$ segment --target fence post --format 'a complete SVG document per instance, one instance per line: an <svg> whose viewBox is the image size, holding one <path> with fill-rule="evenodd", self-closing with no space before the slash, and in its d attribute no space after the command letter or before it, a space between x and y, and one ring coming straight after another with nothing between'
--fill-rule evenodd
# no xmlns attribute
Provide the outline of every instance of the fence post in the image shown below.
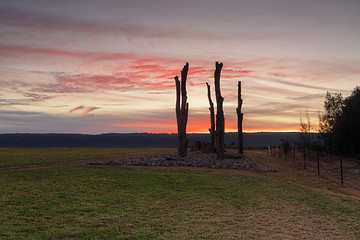
<svg viewBox="0 0 360 240"><path fill-rule="evenodd" d="M317 161L318 175L320 175L320 161L319 150L317 150Z"/></svg>
<svg viewBox="0 0 360 240"><path fill-rule="evenodd" d="M304 169L306 169L306 150L304 148Z"/></svg>
<svg viewBox="0 0 360 240"><path fill-rule="evenodd" d="M293 162L295 165L295 147L293 147Z"/></svg>
<svg viewBox="0 0 360 240"><path fill-rule="evenodd" d="M272 155L275 156L275 151L276 149L273 145L272 147Z"/></svg>
<svg viewBox="0 0 360 240"><path fill-rule="evenodd" d="M276 146L273 146L273 154L275 158L276 155Z"/></svg>
<svg viewBox="0 0 360 240"><path fill-rule="evenodd" d="M341 155L340 157L340 162L341 176L341 184L343 188L343 160Z"/></svg>
<svg viewBox="0 0 360 240"><path fill-rule="evenodd" d="M279 145L279 159L281 159L281 147Z"/></svg>

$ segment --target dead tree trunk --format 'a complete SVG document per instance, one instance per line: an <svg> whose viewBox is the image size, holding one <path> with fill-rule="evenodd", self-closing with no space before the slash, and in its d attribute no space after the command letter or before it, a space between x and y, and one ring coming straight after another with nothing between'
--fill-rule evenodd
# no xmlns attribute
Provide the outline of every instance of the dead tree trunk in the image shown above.
<svg viewBox="0 0 360 240"><path fill-rule="evenodd" d="M224 120L223 103L224 99L221 95L220 86L220 78L221 70L223 66L223 65L222 61L221 63L216 62L216 68L214 74L215 86L216 100L217 104L216 123L216 147L217 159L224 159L225 157L224 134L225 136L225 124Z"/></svg>
<svg viewBox="0 0 360 240"><path fill-rule="evenodd" d="M212 151L215 151L215 121L214 106L213 102L211 98L210 85L206 82L207 87L208 97L210 107L209 108L210 112L210 116L211 124L209 131L210 133L211 143L210 143Z"/></svg>
<svg viewBox="0 0 360 240"><path fill-rule="evenodd" d="M239 154L243 154L243 132L242 128L243 118L243 114L241 111L243 101L241 97L241 81L239 81L238 84L238 106L236 110L237 111L238 123L238 152Z"/></svg>
<svg viewBox="0 0 360 240"><path fill-rule="evenodd" d="M177 120L178 140L178 145L177 150L179 156L184 157L187 155L187 146L188 142L186 138L186 128L188 117L188 105L187 101L186 82L189 64L187 62L186 64L181 72L181 82L179 81L178 76L175 76L176 90L176 116Z"/></svg>

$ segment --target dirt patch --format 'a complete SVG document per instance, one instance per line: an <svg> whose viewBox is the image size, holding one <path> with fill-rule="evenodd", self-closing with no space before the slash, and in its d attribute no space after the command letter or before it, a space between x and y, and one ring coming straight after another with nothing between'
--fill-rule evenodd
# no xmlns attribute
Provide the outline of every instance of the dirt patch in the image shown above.
<svg viewBox="0 0 360 240"><path fill-rule="evenodd" d="M119 165L142 166L165 166L188 167L214 168L223 169L233 169L250 170L258 172L273 172L277 171L273 168L265 165L261 163L253 158L246 155L240 155L232 153L225 154L225 159L221 160L217 159L215 154L209 154L193 152L184 157L180 157L175 153L167 153L152 155L142 155L135 157L106 161L89 162L89 164L94 165Z"/></svg>

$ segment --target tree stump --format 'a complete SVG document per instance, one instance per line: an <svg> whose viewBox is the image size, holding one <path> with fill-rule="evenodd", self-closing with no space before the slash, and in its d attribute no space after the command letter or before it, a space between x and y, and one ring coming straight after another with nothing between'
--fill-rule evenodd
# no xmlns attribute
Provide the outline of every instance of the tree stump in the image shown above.
<svg viewBox="0 0 360 240"><path fill-rule="evenodd" d="M187 154L187 148L188 142L186 136L186 129L188 117L188 109L189 105L187 102L187 98L186 83L189 64L188 61L184 66L182 71L181 72L181 82L179 81L178 76L174 77L176 85L176 117L177 121L178 139L177 154L184 158Z"/></svg>
<svg viewBox="0 0 360 240"><path fill-rule="evenodd" d="M216 121L216 149L217 159L224 159L225 157L224 134L225 136L225 125L223 107L223 103L224 99L221 95L220 86L220 78L221 70L223 66L223 63L216 62L216 68L214 73L215 89L217 106Z"/></svg>
<svg viewBox="0 0 360 240"><path fill-rule="evenodd" d="M236 110L237 111L238 125L238 147L237 145L238 152L239 154L243 154L243 132L242 128L243 118L243 114L241 111L242 106L243 102L243 101L241 98L241 81L239 81L238 84L238 106Z"/></svg>

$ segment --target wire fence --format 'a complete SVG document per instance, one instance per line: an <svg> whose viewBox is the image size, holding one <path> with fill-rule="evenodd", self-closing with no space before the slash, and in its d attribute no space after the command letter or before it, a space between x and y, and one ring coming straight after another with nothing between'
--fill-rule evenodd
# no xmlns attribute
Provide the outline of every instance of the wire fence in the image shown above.
<svg viewBox="0 0 360 240"><path fill-rule="evenodd" d="M280 160L283 160L288 163L298 168L302 168L309 171L312 171L328 179L341 184L341 186L344 186L360 188L360 160L333 155L327 154L322 152L299 148L284 149L280 147L275 146L268 148L269 153Z"/></svg>

